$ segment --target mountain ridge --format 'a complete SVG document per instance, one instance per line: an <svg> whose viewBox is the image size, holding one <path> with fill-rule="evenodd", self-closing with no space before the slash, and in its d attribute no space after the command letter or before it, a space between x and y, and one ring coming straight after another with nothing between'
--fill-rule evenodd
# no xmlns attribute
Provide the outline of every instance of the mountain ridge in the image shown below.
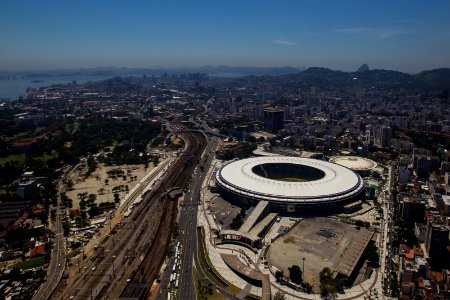
<svg viewBox="0 0 450 300"><path fill-rule="evenodd" d="M410 74L392 70L363 68L363 72L359 71L364 64L358 70L349 72L320 67L310 67L306 69L294 68L289 66L279 67L260 67L228 66L222 65L216 66L208 65L200 67L157 68L102 67L92 68L62 69L46 71L12 72L6 74L18 74L25 77L38 79L43 76L100 75L113 77L118 76L126 77L132 75L136 76L151 75L161 76L167 74L205 73L213 77L227 77L242 78L256 76L274 77L281 76L288 82L293 81L301 81L303 85L317 86L324 88L335 88L340 89L345 86L357 84L360 87L365 89L378 88L397 90L422 90L426 91L435 90L450 90L450 68L441 68L422 71L416 74ZM5 74L0 71L0 75Z"/></svg>

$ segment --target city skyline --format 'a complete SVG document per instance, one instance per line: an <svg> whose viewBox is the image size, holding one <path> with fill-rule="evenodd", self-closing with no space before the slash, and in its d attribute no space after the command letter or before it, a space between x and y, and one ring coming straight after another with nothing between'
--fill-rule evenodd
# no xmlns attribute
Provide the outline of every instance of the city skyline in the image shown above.
<svg viewBox="0 0 450 300"><path fill-rule="evenodd" d="M371 68L396 70L411 73L437 68L450 66L450 5L448 1L435 1L431 4L418 1L406 1L366 3L351 1L333 3L318 1L285 1L273 3L267 1L234 3L198 1L190 4L175 0L170 3L135 1L130 5L120 1L103 1L92 3L86 1L64 2L43 1L39 2L0 2L0 23L3 29L0 33L0 70L39 70L102 67L106 66L155 68L194 67L214 65L272 67L287 66L304 68L316 66L346 71L354 71L363 63L367 63Z"/></svg>

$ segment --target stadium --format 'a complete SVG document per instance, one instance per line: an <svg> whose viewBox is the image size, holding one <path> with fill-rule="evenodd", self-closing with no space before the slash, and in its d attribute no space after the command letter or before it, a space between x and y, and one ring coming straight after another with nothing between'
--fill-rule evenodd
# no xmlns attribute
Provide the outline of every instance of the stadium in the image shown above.
<svg viewBox="0 0 450 300"><path fill-rule="evenodd" d="M330 159L330 162L340 165L350 169L355 172L364 177L369 176L376 169L377 165L374 161L367 158L355 156L335 156Z"/></svg>
<svg viewBox="0 0 450 300"><path fill-rule="evenodd" d="M220 190L223 197L229 201L244 207L254 206L261 200L268 201L270 211L293 213L300 212L304 213L321 211L325 213L333 211L352 211L361 206L361 200L364 196L364 184L362 178L351 170L343 166L321 160L293 157L280 156L276 157L258 157L239 160L227 164L218 170L216 174L216 183Z"/></svg>

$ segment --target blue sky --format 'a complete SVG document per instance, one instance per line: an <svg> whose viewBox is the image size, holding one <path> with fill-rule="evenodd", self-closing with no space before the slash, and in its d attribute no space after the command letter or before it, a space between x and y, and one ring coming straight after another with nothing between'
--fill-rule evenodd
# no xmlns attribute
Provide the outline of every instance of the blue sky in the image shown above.
<svg viewBox="0 0 450 300"><path fill-rule="evenodd" d="M31 70L104 66L155 67L199 66L206 65L277 66L288 65L298 67L320 66L343 70L355 70L364 62L372 68L393 69L412 73L427 69L450 66L450 0L416 1L393 1L299 0L285 1L281 0L199 1L126 1L76 0L30 1L0 1L0 70Z"/></svg>

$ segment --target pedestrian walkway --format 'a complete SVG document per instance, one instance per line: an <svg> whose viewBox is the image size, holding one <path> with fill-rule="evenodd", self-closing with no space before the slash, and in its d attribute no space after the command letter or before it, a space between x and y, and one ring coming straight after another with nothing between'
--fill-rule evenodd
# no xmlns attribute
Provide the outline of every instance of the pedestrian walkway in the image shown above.
<svg viewBox="0 0 450 300"><path fill-rule="evenodd" d="M248 283L242 291L237 294L237 297L240 299L244 299L249 293L250 295L250 292L252 285Z"/></svg>

